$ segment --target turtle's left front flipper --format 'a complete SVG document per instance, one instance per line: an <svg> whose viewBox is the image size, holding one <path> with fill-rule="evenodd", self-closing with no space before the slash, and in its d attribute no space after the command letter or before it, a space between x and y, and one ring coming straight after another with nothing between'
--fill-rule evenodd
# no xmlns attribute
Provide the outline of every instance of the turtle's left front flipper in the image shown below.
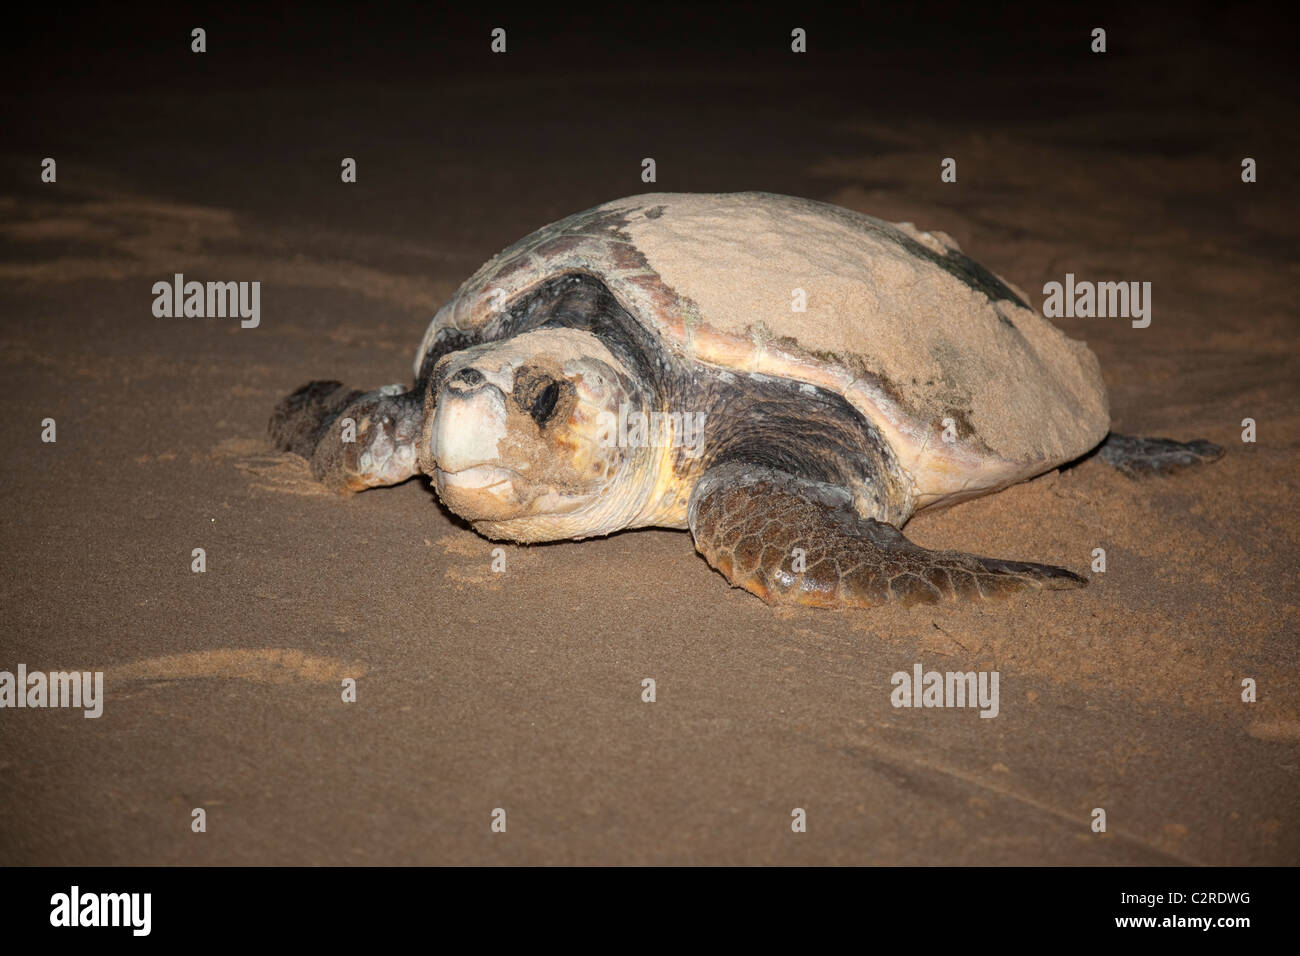
<svg viewBox="0 0 1300 956"><path fill-rule="evenodd" d="M293 452L309 459L314 477L337 492L352 492L402 482L418 473L417 450L423 423L424 407L423 390L407 391L402 385L391 385L369 392L348 389L334 381L313 381L284 398L275 409L269 423L269 433L277 449Z"/></svg>
<svg viewBox="0 0 1300 956"><path fill-rule="evenodd" d="M857 515L847 490L758 465L731 463L712 468L694 487L689 506L689 521L698 551L732 583L773 604L802 604L829 608L872 607L893 601L906 605L956 598L1001 598L1019 591L1084 587L1087 580L1069 571L1052 566L992 559L953 551L930 551L911 543L895 526Z"/></svg>

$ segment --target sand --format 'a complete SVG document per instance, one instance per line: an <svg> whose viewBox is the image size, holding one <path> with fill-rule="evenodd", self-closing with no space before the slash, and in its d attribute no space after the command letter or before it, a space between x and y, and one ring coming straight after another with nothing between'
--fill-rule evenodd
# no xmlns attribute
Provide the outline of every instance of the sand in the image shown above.
<svg viewBox="0 0 1300 956"><path fill-rule="evenodd" d="M0 864L442 864L451 863L1284 864L1298 861L1297 460L1300 426L1297 193L1283 171L1297 144L1286 90L1259 81L1252 58L1186 39L1177 57L1147 33L1103 75L1073 61L962 60L882 96L866 95L917 58L901 47L876 62L765 71L762 62L596 63L584 73L537 54L510 70L460 69L438 75L282 76L270 70L223 83L219 67L175 85L52 72L51 88L5 102L15 122L0 197L0 436L4 441L0 669L104 671L103 717L62 709L0 710ZM764 190L801 195L942 233L1041 305L1043 284L1075 276L1153 282L1152 326L1091 317L1055 321L1098 354L1117 431L1220 442L1224 460L1166 481L1133 484L1095 459L910 523L917 543L1089 570L1100 547L1107 563L1088 588L987 603L851 612L770 609L709 569L685 533L653 530L533 547L493 545L447 514L423 480L340 500L313 483L304 462L270 449L265 422L279 397L315 377L368 387L404 380L428 320L464 278L499 249L554 218L648 188L638 174L647 149L659 158L658 191ZM151 285L179 273L196 280L261 281L261 322L153 316ZM891 674L925 669L1000 673L1000 711L893 708ZM38 183L38 158L58 157L58 184ZM959 183L939 183L941 157L959 157ZM359 182L337 182L343 155L358 156ZM1259 159L1260 183L1240 182L1241 155ZM41 442L42 419L56 419L57 443ZM791 832L793 809L807 811L807 833ZM206 810L207 832L191 832L193 809ZM494 809L506 809L507 832L491 832ZM192 573L193 548L205 549L206 572Z"/></svg>

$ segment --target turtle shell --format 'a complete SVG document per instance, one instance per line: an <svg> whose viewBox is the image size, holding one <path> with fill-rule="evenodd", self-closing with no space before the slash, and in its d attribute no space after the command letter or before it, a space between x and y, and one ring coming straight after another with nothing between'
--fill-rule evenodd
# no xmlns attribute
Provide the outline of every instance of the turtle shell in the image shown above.
<svg viewBox="0 0 1300 956"><path fill-rule="evenodd" d="M598 278L633 317L658 335L665 348L721 369L793 380L839 393L880 431L910 479L916 509L982 494L1049 470L1094 448L1109 430L1107 399L1096 356L1083 343L1070 339L1037 313L1013 287L961 253L952 239L816 201L756 192L721 194L647 194L615 200L544 227L495 256L467 280L433 319L416 359L417 376L425 354L442 335L480 341L506 335L497 319L512 301L562 273L584 273Z"/></svg>

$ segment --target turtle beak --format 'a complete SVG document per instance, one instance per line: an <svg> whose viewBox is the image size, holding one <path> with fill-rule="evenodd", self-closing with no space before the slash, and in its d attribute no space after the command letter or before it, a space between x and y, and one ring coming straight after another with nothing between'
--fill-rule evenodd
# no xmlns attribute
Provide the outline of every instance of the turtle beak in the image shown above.
<svg viewBox="0 0 1300 956"><path fill-rule="evenodd" d="M519 507L513 481L514 473L501 465L500 443L507 433L506 393L495 380L479 368L467 366L445 378L437 395L428 451L434 464L435 484L440 497L454 511L469 520L500 518L516 513Z"/></svg>
<svg viewBox="0 0 1300 956"><path fill-rule="evenodd" d="M505 395L477 369L470 367L461 370L446 380L437 399L431 451L436 467L441 471L453 473L480 465L496 462L499 458L499 443L506 433Z"/></svg>

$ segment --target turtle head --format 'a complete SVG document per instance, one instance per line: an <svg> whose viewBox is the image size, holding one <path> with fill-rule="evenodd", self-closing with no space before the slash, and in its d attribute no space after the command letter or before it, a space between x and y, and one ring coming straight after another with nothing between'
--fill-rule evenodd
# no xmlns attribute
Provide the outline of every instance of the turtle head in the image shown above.
<svg viewBox="0 0 1300 956"><path fill-rule="evenodd" d="M532 542L606 534L628 526L642 509L659 470L659 448L626 447L616 439L618 415L643 408L653 390L589 332L573 329L543 329L447 355L436 367L427 397L421 463L444 503L489 538Z"/></svg>

